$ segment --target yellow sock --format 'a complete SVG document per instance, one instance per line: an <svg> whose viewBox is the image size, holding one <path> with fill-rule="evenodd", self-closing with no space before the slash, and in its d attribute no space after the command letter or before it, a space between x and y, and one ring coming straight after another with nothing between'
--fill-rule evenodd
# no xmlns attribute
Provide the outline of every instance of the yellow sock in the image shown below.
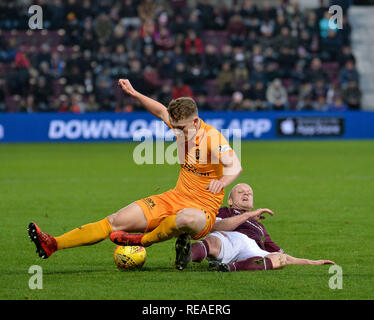
<svg viewBox="0 0 374 320"><path fill-rule="evenodd" d="M175 223L176 216L174 215L166 218L162 221L158 227L157 227L152 231L151 232L144 235L141 241L144 246L149 246L154 243L165 241L174 237L178 236L181 232L177 227Z"/></svg>
<svg viewBox="0 0 374 320"><path fill-rule="evenodd" d="M112 229L108 219L106 218L102 220L94 223L87 224L66 233L58 237L55 237L57 244L58 250L62 249L94 244L101 241L105 239L109 236L112 231Z"/></svg>

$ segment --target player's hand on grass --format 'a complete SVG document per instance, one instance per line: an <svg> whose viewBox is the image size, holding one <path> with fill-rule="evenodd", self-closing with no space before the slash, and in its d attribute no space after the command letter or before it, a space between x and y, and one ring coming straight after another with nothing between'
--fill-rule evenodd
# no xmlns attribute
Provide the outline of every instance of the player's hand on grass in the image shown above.
<svg viewBox="0 0 374 320"><path fill-rule="evenodd" d="M119 85L124 92L129 95L134 97L137 93L137 92L132 86L129 80L127 79L120 79L118 82Z"/></svg>
<svg viewBox="0 0 374 320"><path fill-rule="evenodd" d="M225 187L224 183L218 180L212 180L208 186L205 188L214 194L221 192L224 188Z"/></svg>
<svg viewBox="0 0 374 320"><path fill-rule="evenodd" d="M274 212L272 210L265 208L259 208L259 209L252 211L245 212L247 213L248 219L253 219L257 221L257 220L261 219L265 219L266 218L262 215L265 213L270 214L268 215L274 216Z"/></svg>

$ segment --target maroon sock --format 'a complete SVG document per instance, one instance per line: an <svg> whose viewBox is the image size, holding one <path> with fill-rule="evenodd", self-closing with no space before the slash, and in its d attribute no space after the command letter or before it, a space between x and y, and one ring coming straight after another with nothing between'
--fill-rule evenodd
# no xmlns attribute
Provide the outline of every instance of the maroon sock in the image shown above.
<svg viewBox="0 0 374 320"><path fill-rule="evenodd" d="M191 246L191 260L194 262L200 262L206 258L209 254L209 247L208 243L204 240L196 242L194 242Z"/></svg>
<svg viewBox="0 0 374 320"><path fill-rule="evenodd" d="M257 257L253 257L246 260L237 262L231 263L228 264L230 269L230 271L253 270L269 270L273 269L272 261L268 258Z"/></svg>

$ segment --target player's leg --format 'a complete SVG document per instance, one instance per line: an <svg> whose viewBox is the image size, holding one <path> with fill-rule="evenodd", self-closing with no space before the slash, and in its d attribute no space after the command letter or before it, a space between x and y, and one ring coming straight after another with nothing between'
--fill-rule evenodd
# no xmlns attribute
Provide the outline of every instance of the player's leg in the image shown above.
<svg viewBox="0 0 374 320"><path fill-rule="evenodd" d="M287 264L290 265L319 265L330 264L334 264L336 263L330 260L313 260L301 258L296 258L289 255L285 254L287 260Z"/></svg>
<svg viewBox="0 0 374 320"><path fill-rule="evenodd" d="M286 254L276 253L272 253L266 256L266 258L270 259L272 263L274 269L279 269L283 268L288 265L317 265L332 264L336 264L332 261L328 260L313 260L301 258L296 258Z"/></svg>
<svg viewBox="0 0 374 320"><path fill-rule="evenodd" d="M186 208L178 211L176 215L171 215L162 220L160 224L154 229L150 232L144 235L141 240L141 244L144 246L149 246L155 243L168 240L179 235L183 233L189 234L193 236L198 234L205 228L206 224L206 217L204 213L200 210L193 208Z"/></svg>
<svg viewBox="0 0 374 320"><path fill-rule="evenodd" d="M178 238L175 244L176 254L175 265L176 269L181 270L185 269L191 260L191 236L195 239L199 239L205 236L210 230L214 222L213 223L214 218L208 213L204 210L200 211L195 209L183 209L176 218L176 223L180 229L182 229L185 233L181 234Z"/></svg>
<svg viewBox="0 0 374 320"><path fill-rule="evenodd" d="M182 208L178 202L178 198L173 189L160 194L141 199L136 202L143 210L147 223L146 228L139 232L146 232L151 231L147 234L133 234L123 231L117 231L112 233L110 237L113 242L119 245L135 245L148 246L154 243L166 240L171 237L179 235L184 230L179 230L178 226L175 224L176 214Z"/></svg>
<svg viewBox="0 0 374 320"><path fill-rule="evenodd" d="M155 243L165 241L178 236L183 233L190 234L194 236L200 234L206 226L206 218L204 213L198 209L190 208L178 210L176 214L171 214L161 219L156 219L158 225L154 226L149 233L134 235L124 232L113 233L111 236L111 240L116 243L121 245L141 245L147 247ZM155 207L158 207L157 202Z"/></svg>
<svg viewBox="0 0 374 320"><path fill-rule="evenodd" d="M183 232L189 233L191 236L195 236L202 232L202 231L206 226L207 221L206 220L206 215L200 210L193 208L185 208L178 212L175 219L175 223L177 228Z"/></svg>
<svg viewBox="0 0 374 320"><path fill-rule="evenodd" d="M179 211L174 221L176 229L182 232L178 237L175 246L176 252L175 267L179 270L183 270L188 264L191 260L191 237L196 240L205 237L209 232L214 224L215 218L214 214L203 209L186 208L180 211ZM160 228L162 227L160 224Z"/></svg>
<svg viewBox="0 0 374 320"><path fill-rule="evenodd" d="M228 262L236 261L241 251L241 244L236 241L235 232L213 232L206 237L203 241L195 242L192 251L192 261L199 262L205 259L209 259L209 269L212 271L230 271L228 267Z"/></svg>
<svg viewBox="0 0 374 320"><path fill-rule="evenodd" d="M178 238L175 244L176 254L175 265L176 269L181 270L187 267L188 264L191 260L191 235L196 239L201 238L207 234L211 228L212 224L212 218L206 211L202 211L195 209L183 209L176 215L175 222L178 229L184 231Z"/></svg>
<svg viewBox="0 0 374 320"><path fill-rule="evenodd" d="M270 270L275 269L270 258L267 257L255 256L242 261L231 262L231 263L226 264L225 268L223 268L217 271L247 271L266 270Z"/></svg>
<svg viewBox="0 0 374 320"><path fill-rule="evenodd" d="M237 252L237 253L224 261L218 261L221 262L210 267L211 270L220 271L229 271L252 270L266 270L273 269L272 263L270 259L266 258L269 254L269 252L262 250L254 240L249 238L245 235L241 233L237 232L225 232L224 234L228 237L232 246Z"/></svg>
<svg viewBox="0 0 374 320"><path fill-rule="evenodd" d="M129 205L121 209L117 212L107 217L111 225L112 231L124 230L128 232L145 232L148 222L141 206L134 202Z"/></svg>
<svg viewBox="0 0 374 320"><path fill-rule="evenodd" d="M230 238L233 247L239 250L239 252L235 258L230 259L229 264L222 261L214 266L211 270L222 271L229 271L266 270L281 269L288 265L296 264L303 265L311 265L334 264L334 262L327 260L312 260L293 257L289 255L280 253L270 253L261 249L254 240L238 232L228 232L224 233Z"/></svg>
<svg viewBox="0 0 374 320"><path fill-rule="evenodd" d="M64 234L57 237L53 237L41 231L35 223L33 222L29 224L29 235L31 239L36 245L38 254L43 258L47 258L54 252L58 250L86 245L89 245L97 243L109 237L112 231L121 229L130 231L131 232L144 231L147 226L147 221L142 210L143 209L134 202L126 207L121 209L116 213L96 222L83 225Z"/></svg>
<svg viewBox="0 0 374 320"><path fill-rule="evenodd" d="M252 257L248 259L228 264L228 271L259 270L270 270L281 269L288 265L315 265L332 264L336 264L329 260L313 260L298 258L293 257L286 254L276 253L272 253L262 257L260 256ZM224 269L219 271L225 271Z"/></svg>
<svg viewBox="0 0 374 320"><path fill-rule="evenodd" d="M58 249L62 249L94 244L108 238L111 232L118 230L125 230L129 232L135 232L144 231L147 225L147 221L140 206L135 202L121 209L115 213L100 221L84 225L60 236L56 238Z"/></svg>
<svg viewBox="0 0 374 320"><path fill-rule="evenodd" d="M200 241L194 242L191 246L191 261L194 262L199 262L199 263L208 257L215 260L217 259L221 251L222 245L220 238L217 237L213 235L208 235L205 239Z"/></svg>

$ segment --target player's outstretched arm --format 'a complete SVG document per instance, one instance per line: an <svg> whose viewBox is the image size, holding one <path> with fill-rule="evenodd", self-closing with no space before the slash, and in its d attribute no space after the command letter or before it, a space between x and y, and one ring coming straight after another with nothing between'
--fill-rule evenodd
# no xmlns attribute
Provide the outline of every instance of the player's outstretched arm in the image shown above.
<svg viewBox="0 0 374 320"><path fill-rule="evenodd" d="M217 219L214 225L213 226L212 231L232 231L234 230L240 225L249 219L252 219L256 217L262 216L262 214L267 213L272 216L275 214L271 210L266 208L264 209L261 208L253 211L244 212L243 214L219 220Z"/></svg>
<svg viewBox="0 0 374 320"><path fill-rule="evenodd" d="M122 90L127 94L139 101L140 104L146 108L146 110L167 124L169 120L169 116L167 110L167 108L162 104L142 94L134 89L128 79L120 79L118 83Z"/></svg>

